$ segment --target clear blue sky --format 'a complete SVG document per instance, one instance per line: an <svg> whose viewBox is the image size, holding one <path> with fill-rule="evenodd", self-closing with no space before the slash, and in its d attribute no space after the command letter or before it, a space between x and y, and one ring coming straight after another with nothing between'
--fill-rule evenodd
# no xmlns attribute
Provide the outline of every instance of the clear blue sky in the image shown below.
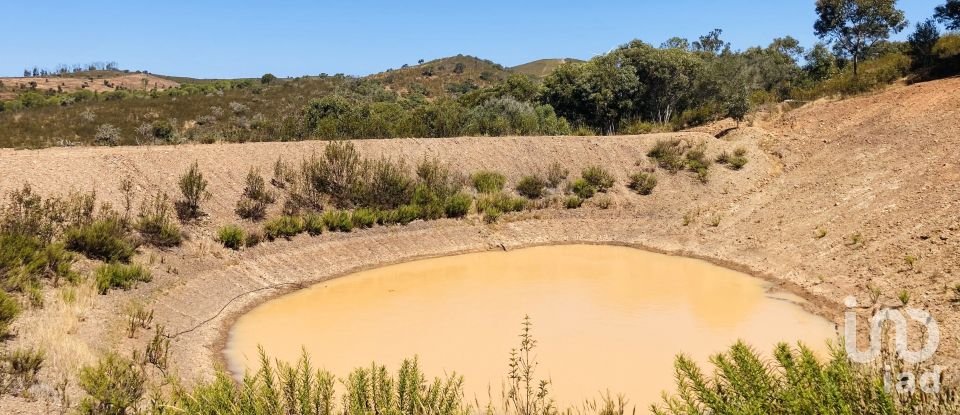
<svg viewBox="0 0 960 415"><path fill-rule="evenodd" d="M53 67L60 63L70 64L97 61L117 61L121 68L145 69L155 73L199 77L253 77L269 71L281 77L325 73L369 74L406 63L464 53L511 66L540 58L563 57L587 58L635 38L657 45L674 35L692 39L716 27L724 30L723 37L738 49L769 42L772 38L791 34L807 46L813 44L814 0L700 0L569 1L563 0L409 1L205 0L140 1L10 0L0 15L0 76L20 76L25 66ZM933 8L944 0L899 0L900 7L906 11L911 27L896 38L905 39L913 24L932 15Z"/></svg>

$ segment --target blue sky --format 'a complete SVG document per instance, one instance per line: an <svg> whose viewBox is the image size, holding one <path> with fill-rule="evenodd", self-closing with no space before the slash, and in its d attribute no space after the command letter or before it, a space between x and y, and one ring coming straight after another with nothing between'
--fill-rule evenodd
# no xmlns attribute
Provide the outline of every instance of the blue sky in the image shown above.
<svg viewBox="0 0 960 415"><path fill-rule="evenodd" d="M560 57L588 58L635 38L657 45L674 35L692 39L716 27L724 30L723 37L738 49L767 43L776 36L793 35L806 46L813 44L814 0L747 1L743 0L706 1L682 0L587 1L491 0L480 2L442 1L317 1L295 0L257 1L96 1L54 0L41 2L11 0L0 14L0 76L19 76L26 66L53 67L60 63L70 64L97 61L117 61L123 69L145 69L155 73L199 77L253 77L269 71L281 77L325 73L364 75L408 63L463 53L477 56L510 66L541 58ZM899 0L912 25L932 15L933 8L944 0ZM905 38L910 28L896 38Z"/></svg>

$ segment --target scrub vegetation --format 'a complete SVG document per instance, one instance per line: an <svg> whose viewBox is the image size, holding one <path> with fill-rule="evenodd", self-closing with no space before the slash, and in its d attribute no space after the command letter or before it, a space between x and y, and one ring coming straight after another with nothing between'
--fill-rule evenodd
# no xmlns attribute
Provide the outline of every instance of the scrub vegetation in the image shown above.
<svg viewBox="0 0 960 415"><path fill-rule="evenodd" d="M144 84L133 88L102 81L103 74L125 75L114 63L89 72L67 68L26 70L27 77L4 83L0 89L0 147L40 147L77 144L121 145L414 137L631 134L680 130L725 118L743 121L751 111L787 100L808 101L821 97L846 96L875 90L903 78L918 81L954 75L960 65L960 34L940 32L936 20L952 30L957 28L953 0L937 9L932 19L917 23L907 41L889 41L890 34L910 29L895 0L866 3L859 0L821 0L815 3L818 18L814 29L822 42L806 47L790 36L773 39L769 44L735 51L724 39L719 28L693 39L674 37L656 46L636 39L588 61L565 60L544 72L514 71L489 61L462 55L411 65L364 77L322 74L282 80L268 73L257 79L205 81L171 77L161 84L156 76L141 74ZM81 77L86 87L65 90L62 85ZM61 79L54 89L46 79Z"/></svg>

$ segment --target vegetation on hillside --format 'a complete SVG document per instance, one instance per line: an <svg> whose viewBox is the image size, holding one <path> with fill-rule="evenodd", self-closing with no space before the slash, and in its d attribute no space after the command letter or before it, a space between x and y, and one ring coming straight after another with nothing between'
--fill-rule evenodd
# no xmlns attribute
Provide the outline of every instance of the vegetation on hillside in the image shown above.
<svg viewBox="0 0 960 415"><path fill-rule="evenodd" d="M200 81L180 78L181 86L167 89L58 92L0 86L0 93L14 94L0 106L0 147L35 147L82 144L113 145L364 138L642 133L685 128L729 117L741 122L752 108L785 100L810 100L823 96L855 94L872 90L908 76L920 80L953 74L960 65L960 34L941 34L933 20L918 23L909 42L890 42L888 36L907 27L896 1L819 0L816 32L825 41L807 49L790 36L775 39L768 45L733 51L718 28L694 40L672 38L656 47L637 39L587 62L543 61L533 67L556 66L542 80L537 76L509 70L489 61L463 55L405 67L362 78L341 75L280 79L267 73L259 79ZM956 2L952 0L935 10L935 19L956 30Z"/></svg>

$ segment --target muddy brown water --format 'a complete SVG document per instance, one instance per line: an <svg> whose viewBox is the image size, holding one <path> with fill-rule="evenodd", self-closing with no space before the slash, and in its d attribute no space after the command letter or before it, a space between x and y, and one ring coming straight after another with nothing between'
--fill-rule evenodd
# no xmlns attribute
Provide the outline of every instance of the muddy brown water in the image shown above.
<svg viewBox="0 0 960 415"><path fill-rule="evenodd" d="M537 375L551 380L552 395L561 406L574 405L603 393L622 394L641 408L659 401L661 392L673 389L673 356L682 352L702 362L742 338L760 351L770 351L777 342L803 342L820 351L835 334L833 323L805 311L788 297L771 292L765 281L700 260L659 254L622 246L562 245L448 256L382 267L339 278L268 301L240 317L230 330L225 355L230 369L235 375L258 368L257 349L261 344L270 356L294 362L305 348L311 355L313 364L344 378L351 369L376 361L395 371L402 359L417 356L429 377L454 372L464 375L467 398L499 403L511 348L516 347L523 317L530 316L536 341Z"/></svg>

